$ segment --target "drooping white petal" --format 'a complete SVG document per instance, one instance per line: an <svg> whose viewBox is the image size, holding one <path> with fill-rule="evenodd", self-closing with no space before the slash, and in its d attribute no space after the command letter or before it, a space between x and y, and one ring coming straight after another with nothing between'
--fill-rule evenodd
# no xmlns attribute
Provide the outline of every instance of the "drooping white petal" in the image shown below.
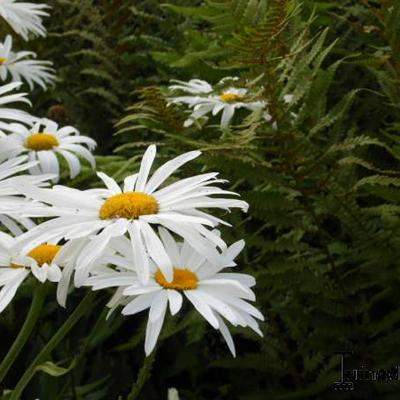
<svg viewBox="0 0 400 400"><path fill-rule="evenodd" d="M26 270L21 268L17 271L14 270L15 273L13 278L8 281L2 288L0 291L0 314L4 310L14 297L17 290L23 281L30 273Z"/></svg>
<svg viewBox="0 0 400 400"><path fill-rule="evenodd" d="M128 230L131 240L133 251L134 258L134 262L138 276L142 284L146 284L149 279L149 262L147 253L141 236L140 225L138 221L132 221L134 222L128 225Z"/></svg>
<svg viewBox="0 0 400 400"><path fill-rule="evenodd" d="M161 312L158 312L158 318L153 321L149 318L146 329L145 348L146 357L152 352L155 346L163 324L167 305L167 302L164 302L160 305L164 308L161 308ZM153 303L151 307L153 309ZM151 313L151 308L150 311Z"/></svg>
<svg viewBox="0 0 400 400"><path fill-rule="evenodd" d="M172 281L173 277L173 268L172 263L160 239L155 233L149 224L145 223L141 223L141 230L146 247L149 255L161 271L168 282Z"/></svg>
<svg viewBox="0 0 400 400"><path fill-rule="evenodd" d="M227 273L219 272L218 274L214 276L214 279L224 279L222 280L229 279L233 279L241 283L243 286L252 287L256 284L256 281L254 277L250 275L246 274L238 273Z"/></svg>
<svg viewBox="0 0 400 400"><path fill-rule="evenodd" d="M209 293L204 292L199 290L195 293L201 301L205 303L211 308L216 311L229 321L232 325L237 326L237 318L234 310L227 304L220 300L215 296Z"/></svg>
<svg viewBox="0 0 400 400"><path fill-rule="evenodd" d="M42 168L42 173L47 174L53 174L55 175L55 179L53 180L57 181L60 173L59 164L57 159L55 155L52 151L38 151L37 153L40 164L41 170Z"/></svg>
<svg viewBox="0 0 400 400"><path fill-rule="evenodd" d="M147 286L137 285L132 285L123 290L123 294L126 296L136 296L149 293L153 293L162 291L161 287L156 285Z"/></svg>
<svg viewBox="0 0 400 400"><path fill-rule="evenodd" d="M217 320L218 318L219 325L219 329L227 345L233 356L234 357L236 357L236 352L234 343L231 335L228 328L222 319L222 318L217 315L216 316Z"/></svg>
<svg viewBox="0 0 400 400"><path fill-rule="evenodd" d="M93 169L96 167L96 162L94 157L90 151L88 149L81 145L73 144L64 144L62 143L60 147L61 149L65 149L67 150L75 153L87 160Z"/></svg>
<svg viewBox="0 0 400 400"><path fill-rule="evenodd" d="M230 293L235 296L247 299L253 301L255 300L255 296L253 291L239 282L233 279L202 279L201 284L202 288L203 287L211 286L217 288L222 288L223 286L225 292ZM202 274L198 274L200 278Z"/></svg>
<svg viewBox="0 0 400 400"><path fill-rule="evenodd" d="M218 265L218 253L215 248L211 247L208 242L193 229L191 229L190 225L177 224L172 221L163 221L163 225L173 232L177 233L179 235L185 239L192 247L206 258L214 265Z"/></svg>
<svg viewBox="0 0 400 400"><path fill-rule="evenodd" d="M149 313L149 321L153 323L159 319L161 315L165 310L167 306L168 300L168 296L165 290L160 290L154 297Z"/></svg>
<svg viewBox="0 0 400 400"><path fill-rule="evenodd" d="M184 292L186 296L196 309L206 320L206 321L210 323L210 325L217 329L219 328L219 323L216 317L207 303L203 301L203 298L195 291L194 291L189 290Z"/></svg>
<svg viewBox="0 0 400 400"><path fill-rule="evenodd" d="M177 291L175 290L168 289L167 292L169 304L171 315L174 315L178 313L182 307L183 299L182 295Z"/></svg>
<svg viewBox="0 0 400 400"><path fill-rule="evenodd" d="M62 271L62 274L58 283L57 288L56 297L57 301L60 306L65 308L66 306L66 302L69 288L72 277L73 272L75 267L74 263L69 262L65 265Z"/></svg>
<svg viewBox="0 0 400 400"><path fill-rule="evenodd" d="M164 245L173 264L176 266L182 265L181 260L180 253L178 248L176 242L170 233L164 228L160 227L159 230L159 234Z"/></svg>
<svg viewBox="0 0 400 400"><path fill-rule="evenodd" d="M77 157L72 153L66 150L61 149L57 149L56 152L57 152L63 156L67 162L69 168L70 174L71 179L74 179L80 172L81 166L78 157Z"/></svg>
<svg viewBox="0 0 400 400"><path fill-rule="evenodd" d="M154 297L153 293L149 293L147 294L139 295L139 296L135 298L130 302L123 308L122 313L124 315L130 315L138 313L150 307L152 303Z"/></svg>
<svg viewBox="0 0 400 400"><path fill-rule="evenodd" d="M135 273L127 272L123 272L115 273L115 271L111 271L109 274L104 273L98 276L93 276L88 278L85 282L85 286L92 286L93 290L98 290L113 287L129 286L133 282L135 282L137 276ZM128 295L131 293L125 293Z"/></svg>

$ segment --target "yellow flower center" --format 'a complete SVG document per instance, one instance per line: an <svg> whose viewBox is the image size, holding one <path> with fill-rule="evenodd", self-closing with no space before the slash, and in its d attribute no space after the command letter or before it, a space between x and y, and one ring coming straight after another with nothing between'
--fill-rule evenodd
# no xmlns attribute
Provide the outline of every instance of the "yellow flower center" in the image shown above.
<svg viewBox="0 0 400 400"><path fill-rule="evenodd" d="M43 244L36 247L29 252L27 256L32 258L36 261L39 266L46 264L50 265L62 246L56 245ZM15 269L22 268L26 266L14 263L10 263L10 267Z"/></svg>
<svg viewBox="0 0 400 400"><path fill-rule="evenodd" d="M243 99L243 96L238 94L229 92L226 92L219 96L219 98L223 101L229 103L233 102L240 101Z"/></svg>
<svg viewBox="0 0 400 400"><path fill-rule="evenodd" d="M156 282L161 286L166 289L185 290L191 290L197 288L199 279L195 273L187 269L174 268L173 275L173 280L168 283L160 269L157 270L154 277Z"/></svg>
<svg viewBox="0 0 400 400"><path fill-rule="evenodd" d="M137 219L142 215L146 215L157 214L159 207L157 200L152 196L142 192L126 192L128 193L123 193L112 196L105 201L100 209L99 215L101 219L123 218L130 219Z"/></svg>
<svg viewBox="0 0 400 400"><path fill-rule="evenodd" d="M0 65L3 65L5 62L6 64L7 58L0 57Z"/></svg>
<svg viewBox="0 0 400 400"><path fill-rule="evenodd" d="M26 147L29 149L37 151L46 150L50 150L59 145L59 142L57 138L52 134L41 132L29 136L26 140Z"/></svg>
<svg viewBox="0 0 400 400"><path fill-rule="evenodd" d="M63 246L56 245L44 244L38 246L33 249L28 253L28 257L32 258L37 262L40 267L44 264L48 264L50 265L55 257L62 247Z"/></svg>

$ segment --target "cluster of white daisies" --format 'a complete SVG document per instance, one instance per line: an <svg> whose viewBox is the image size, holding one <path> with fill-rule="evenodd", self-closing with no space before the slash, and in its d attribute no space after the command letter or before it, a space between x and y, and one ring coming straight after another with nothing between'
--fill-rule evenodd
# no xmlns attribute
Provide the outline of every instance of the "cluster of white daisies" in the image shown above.
<svg viewBox="0 0 400 400"><path fill-rule="evenodd" d="M250 303L256 299L253 290L256 281L252 276L235 271L235 259L244 247L243 239L229 246L222 239L218 226L230 224L209 213L211 208L230 212L235 207L247 212L248 204L236 198L237 194L223 189L219 185L225 182L216 172L205 173L178 180L172 178L173 173L185 164L199 156L200 151L192 151L181 155L152 170L157 148L153 144L145 151L138 172L126 177L121 186L112 178L101 172L97 174L101 181L97 189L81 190L56 184L61 175L59 157L65 158L72 178L80 172L80 158L85 159L95 168L95 160L92 153L96 143L70 126L60 127L53 121L34 117L22 110L3 107L9 103L28 102L25 93L9 94L22 84L13 82L0 86L0 313L11 302L21 284L30 277L43 283L49 281L57 284L57 301L65 307L68 294L75 288L87 286L95 290L114 288L114 293L108 304L110 312L122 306L122 315L131 315L149 309L144 352L148 355L153 350L159 336L167 311L173 316L181 311L184 299L190 302L211 326L220 331L230 350L235 356L235 348L226 321L235 326L248 327L262 336L257 320L263 320L262 314ZM46 6L7 0L0 2L0 14L17 33L28 39L30 34L44 35L45 31L40 18L46 15ZM23 54L10 56L11 38L7 37L3 45L0 72L0 79L6 79L9 71L12 80L16 78L45 85L52 75L47 63L31 64L29 68L15 68ZM223 109L223 124L229 122L233 111L224 109L210 97L201 112L195 107L192 118L209 110L216 113ZM230 104L230 96L245 96L242 92L228 93L224 94L226 104ZM251 109L261 106L260 102L246 102L244 106ZM199 90L208 90L200 80ZM35 218L41 218L42 223L35 225ZM32 68L36 69L34 75L29 75Z"/></svg>
<svg viewBox="0 0 400 400"><path fill-rule="evenodd" d="M13 52L11 35L7 35L4 42L0 42L0 80L4 82L11 82L0 87L0 161L11 160L20 155L26 155L30 161L39 161L29 165L30 174L52 174L54 182L58 181L60 174L60 167L57 155L61 155L66 161L69 167L71 178L75 177L80 171L80 162L77 156L83 157L95 168L95 161L91 152L96 144L92 139L80 135L74 127L58 127L57 123L47 119L35 117L25 111L5 106L15 102L31 104L26 97L26 93L11 93L25 83L28 84L30 91L34 88L35 84L46 90L49 84L53 84L56 78L50 61L37 61L35 53L28 51ZM0 15L10 26L17 33L26 41L35 36L46 36L46 31L42 23L42 18L49 15L45 10L50 8L46 5L21 2L13 0L2 0L0 4Z"/></svg>

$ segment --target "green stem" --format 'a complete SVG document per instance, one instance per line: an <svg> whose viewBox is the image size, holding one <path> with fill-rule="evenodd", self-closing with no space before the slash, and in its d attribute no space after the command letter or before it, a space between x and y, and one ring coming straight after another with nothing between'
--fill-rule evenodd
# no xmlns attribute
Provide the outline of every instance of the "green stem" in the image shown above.
<svg viewBox="0 0 400 400"><path fill-rule="evenodd" d="M106 318L107 312L106 308L99 316L98 320L97 320L88 336L85 339L85 343L79 351L78 355L75 359L75 364L73 370L71 371L71 375L74 374L74 371L77 371L86 354L89 350L94 338L98 332L101 325ZM71 389L71 381L66 381L61 391L57 396L56 400L62 399L67 389ZM75 374L74 377L75 380ZM79 375L78 378L79 380Z"/></svg>
<svg viewBox="0 0 400 400"><path fill-rule="evenodd" d="M152 354L148 357L146 357L144 362L139 372L137 380L133 385L133 386L130 393L127 397L127 400L136 400L138 397L142 389L149 377L151 373L151 369L155 358L155 349Z"/></svg>
<svg viewBox="0 0 400 400"><path fill-rule="evenodd" d="M37 369L37 366L45 362L52 352L79 320L89 309L92 303L95 293L91 291L85 296L81 302L64 323L31 363L17 384L10 397L10 400L20 400L23 391L33 377Z"/></svg>
<svg viewBox="0 0 400 400"><path fill-rule="evenodd" d="M0 383L2 382L10 368L13 364L15 360L18 356L31 334L35 326L41 312L44 302L46 291L46 285L45 285L37 281L34 291L33 298L28 314L22 327L12 346L3 360L0 365Z"/></svg>

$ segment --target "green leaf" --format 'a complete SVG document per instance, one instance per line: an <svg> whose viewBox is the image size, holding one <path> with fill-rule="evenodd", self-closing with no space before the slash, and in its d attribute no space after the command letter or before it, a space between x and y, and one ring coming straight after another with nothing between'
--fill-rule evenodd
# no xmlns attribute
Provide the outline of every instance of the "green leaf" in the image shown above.
<svg viewBox="0 0 400 400"><path fill-rule="evenodd" d="M49 375L56 377L62 376L66 374L75 367L76 361L75 357L70 365L67 368L61 367L57 365L50 361L48 361L44 363L37 366L36 369L37 371L41 371Z"/></svg>

